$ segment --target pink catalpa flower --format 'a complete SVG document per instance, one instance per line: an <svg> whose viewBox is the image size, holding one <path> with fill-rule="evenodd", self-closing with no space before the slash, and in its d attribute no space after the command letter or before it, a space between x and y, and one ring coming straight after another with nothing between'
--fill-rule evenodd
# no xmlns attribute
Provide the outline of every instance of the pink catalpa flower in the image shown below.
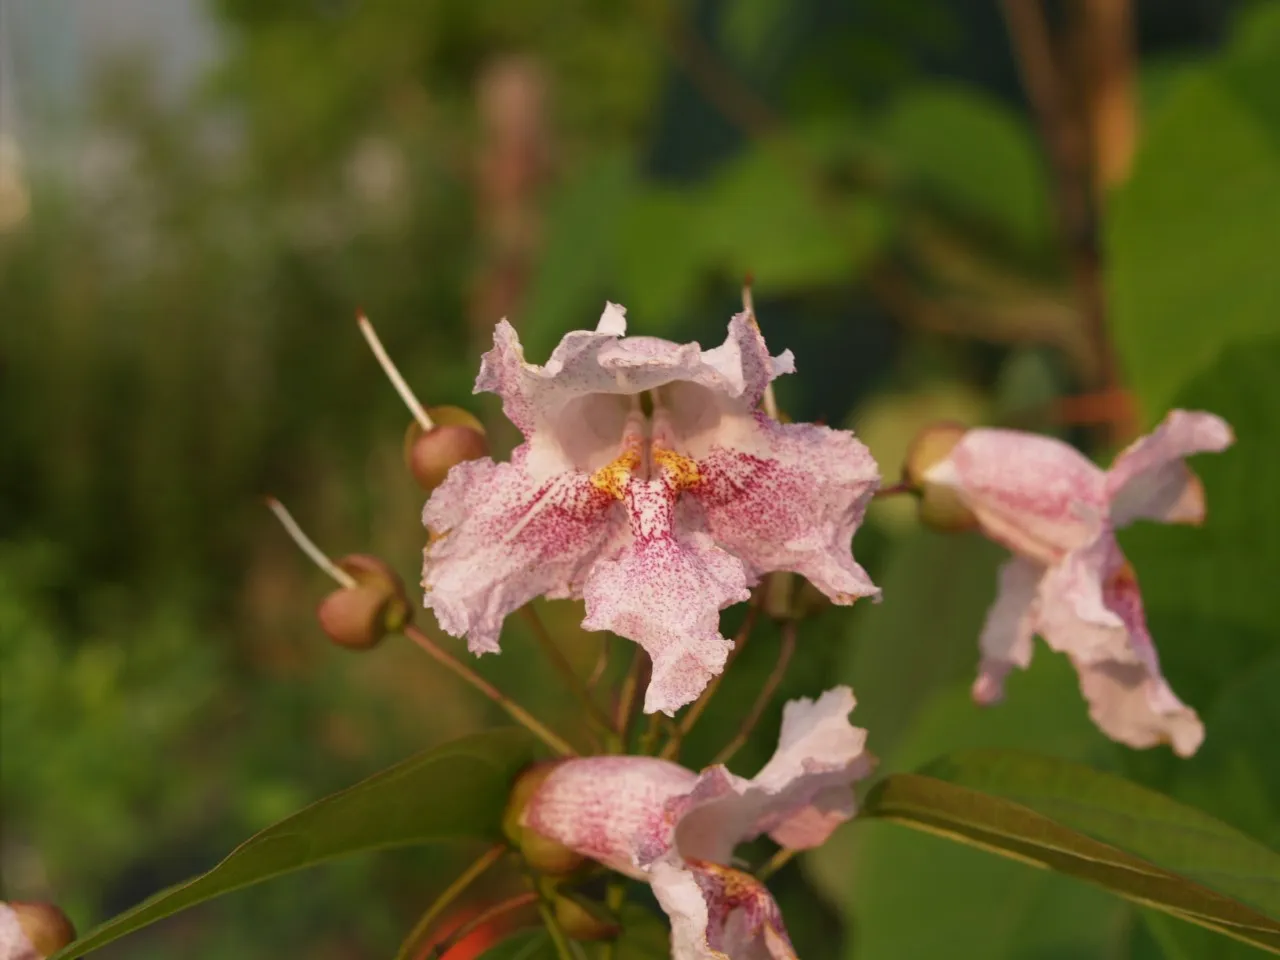
<svg viewBox="0 0 1280 960"><path fill-rule="evenodd" d="M483 359L475 390L501 394L505 413L526 437L506 464L482 458L457 465L427 503L423 518L432 535L424 561L425 602L448 633L466 637L473 653L496 652L504 617L537 596L585 598L587 630L612 630L641 644L654 663L644 710L671 713L697 696L723 667L731 643L718 632L719 610L748 598L748 587L771 570L801 573L838 604L879 593L850 552L850 541L880 480L872 457L852 434L811 424L780 424L757 410L767 383L794 368L790 352L771 358L756 324L745 312L731 319L725 344L710 350L650 337L625 337L625 310L609 303L596 330L567 333L544 367L526 363L515 331L505 320L496 328L494 347ZM653 412L646 416L640 396L648 393Z"/></svg>
<svg viewBox="0 0 1280 960"><path fill-rule="evenodd" d="M984 533L1016 554L1001 570L999 591L981 635L982 662L972 691L978 703L993 703L1002 698L1005 674L1014 666L1025 669L1031 661L1033 636L1039 633L1052 649L1068 654L1076 668L1092 719L1109 737L1138 749L1168 742L1182 757L1195 753L1205 734L1196 712L1176 698L1163 677L1146 620L1136 578L1119 547L1114 530L1138 518L1197 525L1205 516L1204 488L1183 461L1194 453L1225 450L1234 440L1230 426L1212 414L1175 410L1150 434L1121 451L1109 470L1102 470L1069 445L1052 438L1002 429L976 429L966 432L947 457L925 471L925 481L950 487L975 516Z"/></svg>
<svg viewBox="0 0 1280 960"><path fill-rule="evenodd" d="M785 705L779 747L772 758L753 779L738 777L719 764L697 774L668 761L651 757L617 756L574 759L560 762L534 792L522 814L522 825L630 877L648 882L671 921L673 960L705 960L731 958L795 958L776 903L761 881L731 866L735 846L765 833L784 846L799 849L816 847L856 811L852 784L872 772L875 760L865 749L866 732L847 722L856 700L848 687L836 687L815 700L800 699Z"/></svg>

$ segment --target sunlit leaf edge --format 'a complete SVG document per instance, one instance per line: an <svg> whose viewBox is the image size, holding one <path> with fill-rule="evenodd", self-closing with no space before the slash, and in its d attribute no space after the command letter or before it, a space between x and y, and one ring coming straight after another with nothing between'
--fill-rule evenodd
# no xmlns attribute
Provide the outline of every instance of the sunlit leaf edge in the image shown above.
<svg viewBox="0 0 1280 960"><path fill-rule="evenodd" d="M896 774L878 783L868 795L862 815L890 821L961 842L1026 864L1056 871L1097 885L1123 897L1280 955L1280 920L1248 904L1062 824L1021 803L922 774ZM1264 855L1272 853L1239 833L1239 843L1252 845ZM1013 751L973 751L972 754L1009 754ZM1196 818L1213 819L1189 808ZM1224 824L1223 833L1236 833ZM1280 856L1274 857L1280 871Z"/></svg>

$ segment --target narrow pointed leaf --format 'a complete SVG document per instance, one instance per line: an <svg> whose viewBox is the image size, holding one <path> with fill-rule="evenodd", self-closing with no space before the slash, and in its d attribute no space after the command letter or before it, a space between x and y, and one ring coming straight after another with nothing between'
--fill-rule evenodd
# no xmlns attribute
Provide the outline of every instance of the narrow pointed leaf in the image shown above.
<svg viewBox="0 0 1280 960"><path fill-rule="evenodd" d="M471 736L411 758L317 802L250 838L207 873L168 889L103 924L57 954L51 960L73 960L153 922L216 897L289 872L307 868L338 857L371 850L454 840L500 840L500 822L511 782L518 770L534 758L535 744L524 731L504 729Z"/></svg>
<svg viewBox="0 0 1280 960"><path fill-rule="evenodd" d="M1118 777L1074 763L1015 751L977 750L941 758L917 773L892 775L876 786L867 797L863 815L886 819L973 845L1003 856L1086 880L1134 901L1280 954L1280 854L1204 813Z"/></svg>

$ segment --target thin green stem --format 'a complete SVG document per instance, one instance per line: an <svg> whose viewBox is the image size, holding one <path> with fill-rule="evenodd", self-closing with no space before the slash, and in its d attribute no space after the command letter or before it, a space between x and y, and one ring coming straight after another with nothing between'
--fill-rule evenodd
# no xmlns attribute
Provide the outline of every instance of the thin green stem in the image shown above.
<svg viewBox="0 0 1280 960"><path fill-rule="evenodd" d="M614 733L610 740L611 752L618 753L625 752L629 741L631 722L645 664L645 654L640 647L636 646L631 664L621 686L614 721Z"/></svg>
<svg viewBox="0 0 1280 960"><path fill-rule="evenodd" d="M499 843L490 848L475 861L456 879L446 888L426 910L413 929L404 940L396 956L396 960L413 960L417 946L425 937L431 926L445 909L451 904L482 874L502 857L509 849L505 843Z"/></svg>
<svg viewBox="0 0 1280 960"><path fill-rule="evenodd" d="M550 904L545 896L538 896L538 909L546 929L556 950L559 960L576 960L565 932L556 919Z"/></svg>
<svg viewBox="0 0 1280 960"><path fill-rule="evenodd" d="M536 903L541 903L538 894L533 892L524 892L493 905L468 920L430 949L426 955L427 960L436 960L471 933L497 917Z"/></svg>
<svg viewBox="0 0 1280 960"><path fill-rule="evenodd" d="M626 881L614 874L609 881L606 888L606 906L613 916L619 916L626 901ZM616 940L609 940L602 944L598 960L614 960L616 953Z"/></svg>
<svg viewBox="0 0 1280 960"><path fill-rule="evenodd" d="M756 871L755 875L757 879L763 882L767 880L798 854L798 850L784 847L780 849Z"/></svg>
<svg viewBox="0 0 1280 960"><path fill-rule="evenodd" d="M685 712L672 735L659 754L663 759L677 759L684 739L696 724L720 686L723 678L744 647L758 619L764 590L763 586L753 594L748 606L745 618L734 639L734 643L721 673L712 678L701 695Z"/></svg>
<svg viewBox="0 0 1280 960"><path fill-rule="evenodd" d="M712 765L727 763L747 741L782 680L794 652L796 641L796 623L793 619L782 623L782 635L777 662L765 681L757 698L737 734L711 761Z"/></svg>
<svg viewBox="0 0 1280 960"><path fill-rule="evenodd" d="M413 624L407 624L403 629L403 633L438 662L463 679L499 706L515 720L540 739L556 753L565 756L576 756L577 752L568 742L553 732L520 706L478 674L440 647Z"/></svg>
<svg viewBox="0 0 1280 960"><path fill-rule="evenodd" d="M591 722L602 731L612 730L612 724L609 718L596 702L590 691L552 636L538 612L531 603L521 608L521 613L529 624L539 644L554 667L563 677L573 693L583 705Z"/></svg>

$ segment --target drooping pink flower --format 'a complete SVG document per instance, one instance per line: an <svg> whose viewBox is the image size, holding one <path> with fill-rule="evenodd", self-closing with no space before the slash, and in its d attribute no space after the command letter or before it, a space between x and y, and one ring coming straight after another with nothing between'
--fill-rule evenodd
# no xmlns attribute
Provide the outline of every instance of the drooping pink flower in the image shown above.
<svg viewBox="0 0 1280 960"><path fill-rule="evenodd" d="M753 779L740 778L719 765L697 774L668 761L651 757L617 756L574 759L560 762L534 792L522 814L522 825L626 875L649 883L672 923L672 957L676 960L753 957L793 960L794 954L776 903L761 881L731 866L735 846L766 833L781 845L800 850L817 846L856 811L852 784L872 772L875 760L865 749L866 732L847 721L856 701L849 687L836 687L815 700L800 699L785 705L779 746L773 757Z"/></svg>
<svg viewBox="0 0 1280 960"><path fill-rule="evenodd" d="M641 644L654 662L644 710L671 713L695 697L723 667L731 643L718 632L719 610L748 598L748 588L771 570L802 573L838 604L879 592L850 554L850 540L879 481L874 460L853 434L808 424L780 424L757 410L767 383L794 368L789 351L772 358L754 321L745 313L732 318L725 343L711 350L650 337L625 337L624 308L609 303L596 330L567 333L544 367L526 363L515 330L503 320L495 332L495 347L484 357L475 390L499 393L506 414L526 437L506 464L482 458L457 465L425 506L424 521L432 534L424 562L425 601L446 631L467 638L473 653L496 652L504 617L537 596L585 598L587 630L612 630ZM642 393L652 401L652 415L643 412Z"/></svg>
<svg viewBox="0 0 1280 960"><path fill-rule="evenodd" d="M1212 414L1175 410L1150 434L1119 453L1110 470L1102 470L1069 445L1055 439L1010 430L976 429L966 432L947 456L924 472L926 482L950 487L975 516L984 533L1016 554L1001 570L999 594L990 610L981 637L982 662L972 691L978 703L994 703L1003 697L1004 678L1012 667L1026 668L1031 661L1033 636L1040 634L1051 648L1068 655L1076 668L1092 719L1109 737L1138 749L1168 742L1180 756L1194 754L1205 734L1196 712L1176 698L1163 677L1146 621L1136 576L1120 550L1114 531L1138 518L1198 525L1205 515L1204 489L1183 459L1195 453L1225 450L1234 440L1230 426Z"/></svg>

